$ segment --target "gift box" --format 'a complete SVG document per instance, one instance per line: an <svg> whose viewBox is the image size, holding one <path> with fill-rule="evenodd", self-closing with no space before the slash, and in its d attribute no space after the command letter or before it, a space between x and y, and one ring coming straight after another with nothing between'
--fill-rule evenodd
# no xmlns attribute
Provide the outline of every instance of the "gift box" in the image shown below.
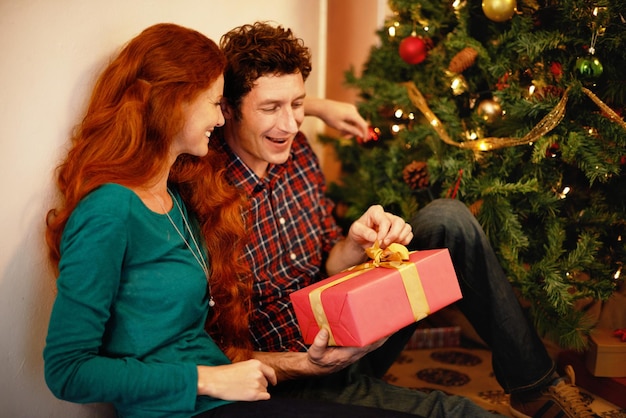
<svg viewBox="0 0 626 418"><path fill-rule="evenodd" d="M404 348L408 350L419 349L427 349L451 347L458 347L460 344L461 330L461 326L452 326L448 327L422 328L417 328Z"/></svg>
<svg viewBox="0 0 626 418"><path fill-rule="evenodd" d="M585 357L585 363L587 368L594 376L601 377L626 377L626 342L622 342L620 338L616 337L613 330L607 329L596 329L590 334L589 347Z"/></svg>
<svg viewBox="0 0 626 418"><path fill-rule="evenodd" d="M321 328L327 329L331 335L329 345L346 346L365 346L397 331L458 300L462 297L448 249L434 249L407 253L399 260L393 254L389 257L369 254L374 261L359 265L307 287L294 292L290 296L305 343L310 344ZM392 253L391 247L384 251Z"/></svg>

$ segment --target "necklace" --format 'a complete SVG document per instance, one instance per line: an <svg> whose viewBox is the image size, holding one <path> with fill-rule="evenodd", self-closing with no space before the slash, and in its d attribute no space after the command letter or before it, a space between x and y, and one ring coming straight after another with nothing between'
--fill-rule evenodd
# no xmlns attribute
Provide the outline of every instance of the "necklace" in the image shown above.
<svg viewBox="0 0 626 418"><path fill-rule="evenodd" d="M165 208L161 198L157 196L150 190L150 193L157 201L170 222L193 256L203 271L207 280L209 295L209 306L212 307L216 305L212 295L209 277L209 271L207 263L189 224L187 218L184 214L180 205L168 188L167 191L178 210L180 214L186 229L195 247L195 252L194 250L188 241L179 229Z"/></svg>

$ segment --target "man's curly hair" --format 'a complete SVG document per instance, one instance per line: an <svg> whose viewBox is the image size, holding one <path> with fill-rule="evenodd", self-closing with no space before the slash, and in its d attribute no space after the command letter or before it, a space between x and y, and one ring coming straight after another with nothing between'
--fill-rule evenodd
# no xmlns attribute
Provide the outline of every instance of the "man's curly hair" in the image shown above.
<svg viewBox="0 0 626 418"><path fill-rule="evenodd" d="M224 97L233 110L236 118L240 118L240 106L242 98L251 91L257 78L267 75L283 75L300 73L305 81L309 75L312 68L310 51L304 44L303 40L295 37L290 28L286 29L279 25L273 26L266 22L258 22L235 28L221 37L220 46L227 59L227 65L224 76L225 82Z"/></svg>

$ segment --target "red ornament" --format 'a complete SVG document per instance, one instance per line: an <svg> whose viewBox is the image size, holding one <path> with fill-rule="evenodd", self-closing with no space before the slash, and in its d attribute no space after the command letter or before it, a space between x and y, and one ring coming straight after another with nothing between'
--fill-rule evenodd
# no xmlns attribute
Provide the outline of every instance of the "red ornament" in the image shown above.
<svg viewBox="0 0 626 418"><path fill-rule="evenodd" d="M500 91L505 89L509 87L509 82L508 82L510 74L508 73L506 73L502 76L501 76L496 84L497 89Z"/></svg>
<svg viewBox="0 0 626 418"><path fill-rule="evenodd" d="M362 144L373 141L378 141L380 137L381 132L379 128L369 126L368 129L368 136L367 138L357 137L357 143Z"/></svg>
<svg viewBox="0 0 626 418"><path fill-rule="evenodd" d="M552 74L557 80L560 79L563 74L563 72L562 65L558 62L552 62L550 66L550 71Z"/></svg>
<svg viewBox="0 0 626 418"><path fill-rule="evenodd" d="M552 143L548 148L546 151L546 157L551 158L555 158L559 156L560 152L560 148L558 143Z"/></svg>
<svg viewBox="0 0 626 418"><path fill-rule="evenodd" d="M626 328L622 328L624 329L615 329L613 335L621 340L621 342L626 342Z"/></svg>
<svg viewBox="0 0 626 418"><path fill-rule="evenodd" d="M399 54L402 59L407 63L413 65L418 64L422 62L426 59L428 50L427 45L423 38L413 35L405 38L401 41L399 48Z"/></svg>

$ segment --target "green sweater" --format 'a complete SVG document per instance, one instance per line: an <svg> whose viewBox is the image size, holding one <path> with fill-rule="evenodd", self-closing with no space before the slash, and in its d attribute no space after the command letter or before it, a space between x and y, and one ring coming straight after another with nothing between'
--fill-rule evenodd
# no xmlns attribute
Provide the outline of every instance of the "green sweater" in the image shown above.
<svg viewBox="0 0 626 418"><path fill-rule="evenodd" d="M150 211L133 191L116 184L107 184L94 191L82 200L70 217L62 236L60 270L57 282L58 292L52 311L44 353L46 383L56 397L73 402L112 402L121 417L188 417L226 403L222 400L197 395L197 365L222 365L230 362L203 329L208 310L207 289L204 273L166 216ZM179 210L174 205L170 215L182 233L187 235ZM174 195L183 207L179 195Z"/></svg>

